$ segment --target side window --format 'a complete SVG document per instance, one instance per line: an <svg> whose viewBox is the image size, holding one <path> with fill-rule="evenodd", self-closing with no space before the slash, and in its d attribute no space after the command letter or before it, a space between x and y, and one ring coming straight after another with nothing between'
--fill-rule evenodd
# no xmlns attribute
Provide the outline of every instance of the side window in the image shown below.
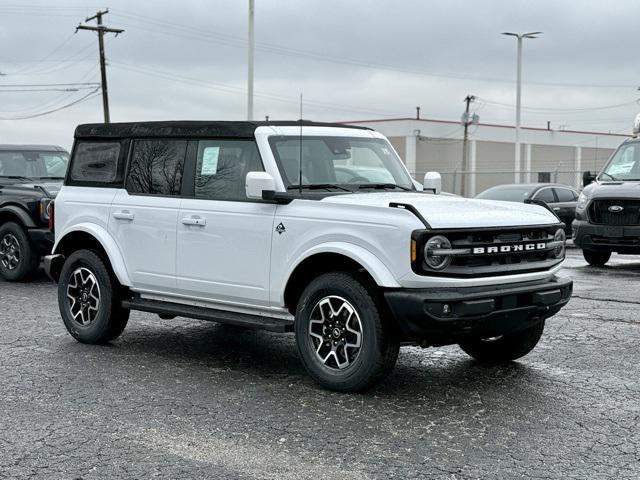
<svg viewBox="0 0 640 480"><path fill-rule="evenodd" d="M542 201L546 203L552 203L556 202L553 192L554 191L550 188L545 188L537 192L534 198L538 200Z"/></svg>
<svg viewBox="0 0 640 480"><path fill-rule="evenodd" d="M183 140L138 140L134 142L130 165L126 183L126 188L129 193L156 195L176 196L180 194L186 151L188 142Z"/></svg>
<svg viewBox="0 0 640 480"><path fill-rule="evenodd" d="M558 202L571 202L576 201L576 196L574 192L573 191L566 188L556 188L555 190L558 198Z"/></svg>
<svg viewBox="0 0 640 480"><path fill-rule="evenodd" d="M264 171L255 141L250 140L204 140L198 142L198 147L195 177L195 198L221 200L234 200L239 201L246 200L245 187L246 174L251 171Z"/></svg>
<svg viewBox="0 0 640 480"><path fill-rule="evenodd" d="M70 175L71 180L83 182L112 183L116 180L121 146L119 141L112 141L108 142L80 142L76 144Z"/></svg>

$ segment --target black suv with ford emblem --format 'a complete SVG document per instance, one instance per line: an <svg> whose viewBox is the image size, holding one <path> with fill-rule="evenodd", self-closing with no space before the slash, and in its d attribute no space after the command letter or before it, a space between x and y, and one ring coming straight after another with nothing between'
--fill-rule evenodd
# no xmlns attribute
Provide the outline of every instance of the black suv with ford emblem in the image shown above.
<svg viewBox="0 0 640 480"><path fill-rule="evenodd" d="M584 179L585 187L579 197L576 209L576 218L572 225L575 244L583 249L584 258L590 265L603 266L609 261L612 252L623 254L640 254L640 139L634 138L624 142L614 153L598 175L591 176L590 172L585 172ZM640 131L640 123L636 130Z"/></svg>

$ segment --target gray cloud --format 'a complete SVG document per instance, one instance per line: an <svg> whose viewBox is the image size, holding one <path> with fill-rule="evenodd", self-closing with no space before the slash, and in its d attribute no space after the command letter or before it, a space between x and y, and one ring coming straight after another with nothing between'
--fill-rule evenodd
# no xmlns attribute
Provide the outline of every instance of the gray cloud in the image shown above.
<svg viewBox="0 0 640 480"><path fill-rule="evenodd" d="M633 104L618 108L590 111L581 109L632 102L638 96L634 86L640 80L634 59L639 2L571 1L416 1L256 0L256 118L298 118L297 96L304 91L304 117L322 120L346 120L413 115L418 104L426 118L459 119L463 97L470 92L490 102L481 101L475 106L483 122L513 122L514 108L494 103L514 104L515 40L498 35L503 31L543 30L542 38L525 42L523 104L531 108L523 112L524 124L543 126L549 119L553 126L592 130L619 131L628 127L639 106ZM246 111L246 0L139 1L111 0L107 25L125 28L125 34L107 41L109 85L113 121L165 119L243 119ZM74 0L23 4L0 1L0 72L6 73L0 83L50 83L98 80L97 41L90 32L80 32L53 54L52 50L70 36L78 22L99 8L88 1ZM0 122L0 142L50 142L70 146L75 124L102 120L101 100L97 97L69 109L37 119ZM62 91L33 94L0 92L0 117L10 117L27 110L41 111L46 103L61 104ZM627 85L623 88L594 88L585 85ZM532 82L572 84L575 86L543 85Z"/></svg>

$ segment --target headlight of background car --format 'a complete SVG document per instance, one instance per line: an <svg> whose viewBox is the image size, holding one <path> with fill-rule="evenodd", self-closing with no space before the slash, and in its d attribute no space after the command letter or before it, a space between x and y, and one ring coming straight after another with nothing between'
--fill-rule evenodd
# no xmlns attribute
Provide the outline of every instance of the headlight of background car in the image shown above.
<svg viewBox="0 0 640 480"><path fill-rule="evenodd" d="M437 250L447 249L451 249L451 242L444 236L439 235L430 238L425 244L424 253L424 262L426 266L433 270L444 270L451 262L451 256L447 255L437 255Z"/></svg>
<svg viewBox="0 0 640 480"><path fill-rule="evenodd" d="M585 209L589 200L589 197L582 192L581 192L578 199L576 207L578 209Z"/></svg>
<svg viewBox="0 0 640 480"><path fill-rule="evenodd" d="M38 208L40 216L41 219L46 222L49 220L49 204L54 200L50 199L41 199L39 203Z"/></svg>
<svg viewBox="0 0 640 480"><path fill-rule="evenodd" d="M560 245L554 247L553 253L556 258L563 258L565 254L566 246L566 235L563 229L561 228L555 232L554 237L554 242L560 242Z"/></svg>

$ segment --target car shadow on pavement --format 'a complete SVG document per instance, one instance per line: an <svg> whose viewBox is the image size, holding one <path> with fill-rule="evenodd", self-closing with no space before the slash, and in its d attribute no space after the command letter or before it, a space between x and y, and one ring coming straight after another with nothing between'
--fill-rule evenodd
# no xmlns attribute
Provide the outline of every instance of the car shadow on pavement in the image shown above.
<svg viewBox="0 0 640 480"><path fill-rule="evenodd" d="M165 321L157 328L150 327L146 321L144 325L136 325L134 321L129 330L124 333L121 339L106 347L110 352L110 357L123 355L129 363L132 357L144 356L144 363L157 366L157 376L177 363L190 369L206 371L212 369L246 374L264 378L283 378L281 387L285 388L293 382L298 386L323 391L308 376L298 356L293 335L285 335L206 322L192 323L181 322L172 329L170 321ZM538 370L529 368L525 363L515 362L499 365L484 365L469 359L463 354L458 355L454 347L449 347L444 358L440 349L436 354L435 349L402 348L396 368L382 383L362 395L369 396L397 398L405 395L410 398L416 395L431 397L435 402L454 391L461 396L476 395L482 392L499 390L513 393L527 390L544 378Z"/></svg>

